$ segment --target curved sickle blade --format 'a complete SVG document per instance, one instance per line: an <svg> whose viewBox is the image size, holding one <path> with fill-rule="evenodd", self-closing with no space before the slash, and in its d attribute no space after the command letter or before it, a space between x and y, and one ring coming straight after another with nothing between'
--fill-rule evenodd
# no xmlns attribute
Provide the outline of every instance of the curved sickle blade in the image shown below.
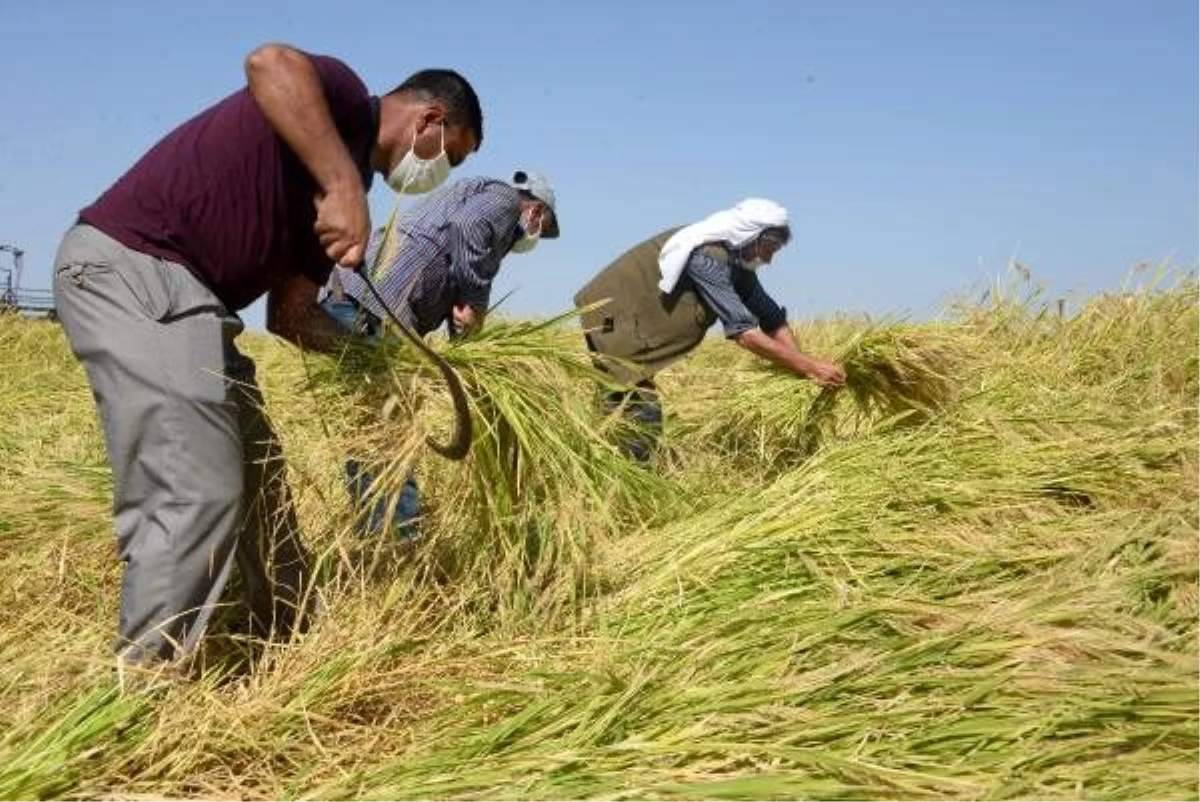
<svg viewBox="0 0 1200 802"><path fill-rule="evenodd" d="M473 432L468 399L460 379L456 372L442 356L428 346L423 340L393 317L393 321L397 324L405 337L435 364L447 383L453 403L456 426L450 441L445 445L437 443L431 436L426 436L426 443L437 453L448 459L456 461L462 460L470 450Z"/></svg>
<svg viewBox="0 0 1200 802"><path fill-rule="evenodd" d="M460 379L454 370L444 358L426 344L423 339L401 322L381 296L360 265L356 270L378 303L385 311L392 322L411 343L434 363L446 381L453 403L456 425L453 435L447 444L439 444L427 435L426 442L435 452L448 459L456 461L462 460L469 452L473 436L471 416L467 396Z"/></svg>

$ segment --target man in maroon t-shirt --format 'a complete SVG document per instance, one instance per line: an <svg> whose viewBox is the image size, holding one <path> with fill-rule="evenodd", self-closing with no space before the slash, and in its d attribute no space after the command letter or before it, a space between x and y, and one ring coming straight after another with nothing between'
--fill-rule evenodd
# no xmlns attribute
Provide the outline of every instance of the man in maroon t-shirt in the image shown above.
<svg viewBox="0 0 1200 802"><path fill-rule="evenodd" d="M370 229L366 191L378 171L397 192L422 193L439 185L482 142L482 113L471 84L451 70L421 70L381 99L371 96L357 75L339 60L272 44L256 49L246 60L247 85L170 132L90 206L66 234L56 258L54 285L60 320L94 390L114 477L114 513L120 559L125 562L117 649L122 659L137 663L181 657L190 652L202 634L236 559L245 584L253 628L260 634L287 635L298 623L308 567L288 495L279 445L264 415L252 363L233 342L244 326L236 313L266 294L267 329L307 349L333 350L347 335L317 304L317 297L334 264L357 265L363 260Z"/></svg>

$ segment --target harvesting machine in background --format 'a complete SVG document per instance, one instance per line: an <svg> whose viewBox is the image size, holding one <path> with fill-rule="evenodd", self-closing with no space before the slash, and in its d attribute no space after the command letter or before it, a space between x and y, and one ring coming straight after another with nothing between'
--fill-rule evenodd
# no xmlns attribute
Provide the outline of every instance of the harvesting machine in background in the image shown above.
<svg viewBox="0 0 1200 802"><path fill-rule="evenodd" d="M0 260L0 313L15 313L27 317L40 317L53 319L57 317L54 305L53 294L51 290L25 290L20 287L24 253L22 249L9 244L0 244L0 258L8 253L8 260Z"/></svg>

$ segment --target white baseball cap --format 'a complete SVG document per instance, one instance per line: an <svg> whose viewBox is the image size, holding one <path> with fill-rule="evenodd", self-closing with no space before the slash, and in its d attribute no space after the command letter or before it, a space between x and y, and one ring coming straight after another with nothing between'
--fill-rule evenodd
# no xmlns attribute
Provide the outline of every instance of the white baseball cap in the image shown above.
<svg viewBox="0 0 1200 802"><path fill-rule="evenodd" d="M549 239L557 238L559 234L559 229L556 205L556 198L553 188L542 174L524 170L517 170L514 174L510 183L514 188L528 193L546 205L551 213L543 222L541 237Z"/></svg>

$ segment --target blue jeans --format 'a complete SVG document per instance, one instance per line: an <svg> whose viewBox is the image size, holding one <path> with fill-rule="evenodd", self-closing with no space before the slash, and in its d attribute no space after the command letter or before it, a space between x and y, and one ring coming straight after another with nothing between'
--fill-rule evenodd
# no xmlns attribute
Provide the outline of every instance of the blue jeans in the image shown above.
<svg viewBox="0 0 1200 802"><path fill-rule="evenodd" d="M364 309L355 301L348 297L342 301L335 301L328 296L319 303L320 307L344 329L365 336L373 340L378 338L379 320L376 316Z"/></svg>
<svg viewBox="0 0 1200 802"><path fill-rule="evenodd" d="M378 493L372 505L367 497L376 474L376 468L363 466L358 459L351 457L345 463L346 485L356 511L357 523L360 532L369 536L380 536L389 531L400 538L411 539L417 536L415 520L421 515L417 482L410 473L397 497L386 493ZM365 313L357 303L350 299L341 302L327 298L320 302L320 307L343 328L349 331L362 332ZM390 523L387 518L391 507Z"/></svg>
<svg viewBox="0 0 1200 802"><path fill-rule="evenodd" d="M358 460L351 458L345 464L347 487L355 507L359 532L369 536L381 536L388 532L398 537L411 540L417 537L416 519L421 515L417 483L411 475L407 477L397 497L387 494L380 494L370 506L368 494L375 477L373 473L363 468ZM391 514L389 522L389 507Z"/></svg>

